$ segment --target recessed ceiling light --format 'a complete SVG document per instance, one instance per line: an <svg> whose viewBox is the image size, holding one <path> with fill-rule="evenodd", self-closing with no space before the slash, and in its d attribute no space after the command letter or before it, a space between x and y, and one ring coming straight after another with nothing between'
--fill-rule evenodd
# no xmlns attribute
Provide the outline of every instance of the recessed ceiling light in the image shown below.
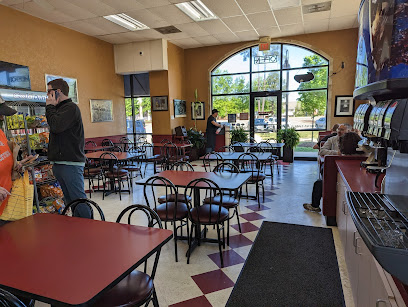
<svg viewBox="0 0 408 307"><path fill-rule="evenodd" d="M331 9L331 1L327 1L327 2L318 3L309 5L303 5L303 14L307 14L319 12L328 11Z"/></svg>
<svg viewBox="0 0 408 307"><path fill-rule="evenodd" d="M199 0L195 0L195 1L186 2L175 4L175 5L187 15L195 21L200 21L213 19L217 19L217 18L213 12Z"/></svg>
<svg viewBox="0 0 408 307"><path fill-rule="evenodd" d="M149 27L140 22L125 14L121 13L121 14L102 16L106 19L118 25L128 29L132 31L138 30L149 29Z"/></svg>

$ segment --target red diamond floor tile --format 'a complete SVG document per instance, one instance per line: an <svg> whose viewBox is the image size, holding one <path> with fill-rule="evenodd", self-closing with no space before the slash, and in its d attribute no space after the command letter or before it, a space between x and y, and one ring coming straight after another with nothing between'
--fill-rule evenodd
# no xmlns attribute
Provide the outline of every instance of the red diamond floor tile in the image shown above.
<svg viewBox="0 0 408 307"><path fill-rule="evenodd" d="M189 300L174 304L170 305L170 307L192 307L190 306L199 307L210 307L212 306L205 296L201 296Z"/></svg>
<svg viewBox="0 0 408 307"><path fill-rule="evenodd" d="M242 223L241 221L241 229L242 233L252 232L260 229L259 228L259 227L249 222ZM238 231L239 231L239 229L238 224L234 224L236 225L231 225L231 227Z"/></svg>
<svg viewBox="0 0 408 307"><path fill-rule="evenodd" d="M272 208L262 205L259 207L259 205L255 204L257 205L252 205L244 206L247 208L254 211L260 211L269 210Z"/></svg>
<svg viewBox="0 0 408 307"><path fill-rule="evenodd" d="M229 243L229 247L232 248L237 248L245 246L252 245L253 243L251 240L241 234L238 235L230 236Z"/></svg>
<svg viewBox="0 0 408 307"><path fill-rule="evenodd" d="M222 251L223 256L224 266L225 267L227 267L246 262L244 261L246 260L239 255L239 254L232 250ZM207 256L220 268L221 268L221 260L219 254L220 253L214 253Z"/></svg>
<svg viewBox="0 0 408 307"><path fill-rule="evenodd" d="M265 219L265 217L255 212L251 212L253 213L240 214L240 217L248 221L254 221L256 220Z"/></svg>
<svg viewBox="0 0 408 307"><path fill-rule="evenodd" d="M204 294L206 294L232 287L234 286L234 282L221 270L217 270L209 272L193 276L191 277Z"/></svg>

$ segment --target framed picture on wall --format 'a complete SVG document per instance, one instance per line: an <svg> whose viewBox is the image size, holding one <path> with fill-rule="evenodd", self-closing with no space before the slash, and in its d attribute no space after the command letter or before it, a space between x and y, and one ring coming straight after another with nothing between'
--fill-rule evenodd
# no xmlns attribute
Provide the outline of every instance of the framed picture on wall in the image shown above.
<svg viewBox="0 0 408 307"><path fill-rule="evenodd" d="M113 121L113 104L112 100L110 100L90 99L91 122L109 122Z"/></svg>
<svg viewBox="0 0 408 307"><path fill-rule="evenodd" d="M60 79L60 78L67 82L69 87L69 92L68 97L72 99L73 102L77 104L79 103L78 96L77 79L73 78L45 74L45 78L46 90L48 89L48 85L47 87L48 82L49 82L56 79Z"/></svg>
<svg viewBox="0 0 408 307"><path fill-rule="evenodd" d="M152 98L151 96L152 111L168 111L168 96L153 96Z"/></svg>
<svg viewBox="0 0 408 307"><path fill-rule="evenodd" d="M334 116L337 117L350 117L354 115L354 104L355 106L354 100L352 95L344 95L342 96L335 96L335 111Z"/></svg>
<svg viewBox="0 0 408 307"><path fill-rule="evenodd" d="M204 120L205 118L205 102L192 102L191 107L191 116L192 120Z"/></svg>
<svg viewBox="0 0 408 307"><path fill-rule="evenodd" d="M184 100L174 99L174 114L175 118L180 117L186 117L186 101Z"/></svg>

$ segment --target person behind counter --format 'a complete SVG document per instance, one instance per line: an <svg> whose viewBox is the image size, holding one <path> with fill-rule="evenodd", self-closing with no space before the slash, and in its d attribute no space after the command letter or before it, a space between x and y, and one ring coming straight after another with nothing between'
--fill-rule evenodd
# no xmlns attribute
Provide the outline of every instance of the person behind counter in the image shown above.
<svg viewBox="0 0 408 307"><path fill-rule="evenodd" d="M222 127L222 125L218 123L217 123L216 119L218 115L218 111L217 109L213 109L212 111L212 115L209 116L207 120L207 126L206 130L207 144L206 151L207 153L211 152L215 150L216 136L217 132L216 134L217 129Z"/></svg>
<svg viewBox="0 0 408 307"><path fill-rule="evenodd" d="M358 143L361 139L357 133L353 132L348 132L340 137L338 140L338 147L341 155L360 155L365 153L357 151ZM314 212L321 212L320 205L320 201L322 197L323 187L321 178L315 182L313 186L312 197L312 203L304 203L303 206L306 210Z"/></svg>

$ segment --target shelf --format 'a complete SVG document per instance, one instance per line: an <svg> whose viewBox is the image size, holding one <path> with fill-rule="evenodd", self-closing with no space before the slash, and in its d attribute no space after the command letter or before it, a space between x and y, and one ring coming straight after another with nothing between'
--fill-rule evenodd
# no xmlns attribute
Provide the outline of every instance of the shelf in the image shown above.
<svg viewBox="0 0 408 307"><path fill-rule="evenodd" d="M42 181L37 182L36 180L36 185L38 186L42 186L42 185L54 183L54 182L58 180L55 178L52 178Z"/></svg>
<svg viewBox="0 0 408 307"><path fill-rule="evenodd" d="M49 128L48 124L47 126L36 127L32 128L26 128L29 129L49 129ZM14 128L12 129L8 128L6 129L10 131L21 130L25 130L24 126L23 128Z"/></svg>

